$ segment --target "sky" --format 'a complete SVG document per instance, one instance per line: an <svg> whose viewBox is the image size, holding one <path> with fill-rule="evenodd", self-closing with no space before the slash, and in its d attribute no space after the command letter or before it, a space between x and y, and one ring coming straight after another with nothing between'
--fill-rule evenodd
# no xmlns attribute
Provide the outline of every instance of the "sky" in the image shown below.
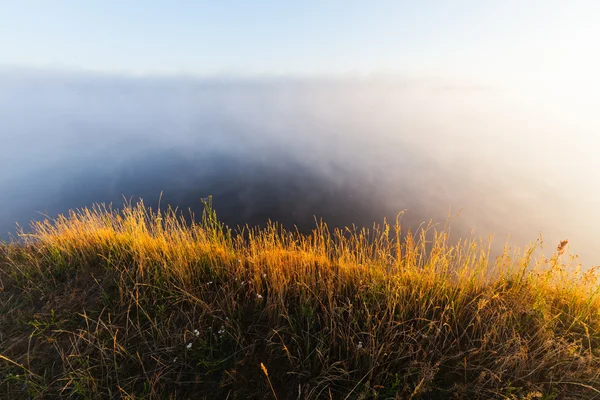
<svg viewBox="0 0 600 400"><path fill-rule="evenodd" d="M536 81L540 84L549 79L562 86L587 82L600 66L600 55L597 39L600 35L600 1L531 0L483 1L367 1L309 0L293 2L283 1L125 1L9 1L3 0L0 18L0 64L34 67L75 68L98 71L134 74L251 75L398 75L429 79L434 78L468 79L474 82L502 84L508 81Z"/></svg>

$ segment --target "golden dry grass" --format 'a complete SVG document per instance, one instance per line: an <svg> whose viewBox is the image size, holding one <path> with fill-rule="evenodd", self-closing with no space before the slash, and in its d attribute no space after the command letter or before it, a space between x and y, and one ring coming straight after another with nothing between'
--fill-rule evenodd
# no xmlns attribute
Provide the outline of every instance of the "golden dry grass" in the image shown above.
<svg viewBox="0 0 600 400"><path fill-rule="evenodd" d="M489 243L478 239L451 243L446 229L423 228L416 234L402 233L398 223L367 230L330 230L322 223L309 236L285 231L276 224L232 232L219 223L209 203L200 221L190 223L173 211L155 213L140 202L118 211L100 205L34 224L30 234L21 234L18 241L0 246L0 398L221 398L298 399L537 398L552 399L600 397L600 288L594 269L582 273L564 254L566 243L561 243L552 257L533 259L534 248L489 260Z"/></svg>

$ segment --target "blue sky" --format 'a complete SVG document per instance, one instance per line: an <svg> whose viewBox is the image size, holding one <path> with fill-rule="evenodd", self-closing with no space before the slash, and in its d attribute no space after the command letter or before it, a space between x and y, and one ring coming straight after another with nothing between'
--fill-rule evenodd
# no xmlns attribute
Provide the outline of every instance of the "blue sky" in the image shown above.
<svg viewBox="0 0 600 400"><path fill-rule="evenodd" d="M31 67L80 68L98 71L141 74L229 74L338 75L393 74L421 77L469 78L478 81L500 81L517 77L558 76L564 79L577 74L594 74L598 67L600 2L544 0L518 1L330 1L323 0L283 1L32 1L3 1L0 17L0 64Z"/></svg>

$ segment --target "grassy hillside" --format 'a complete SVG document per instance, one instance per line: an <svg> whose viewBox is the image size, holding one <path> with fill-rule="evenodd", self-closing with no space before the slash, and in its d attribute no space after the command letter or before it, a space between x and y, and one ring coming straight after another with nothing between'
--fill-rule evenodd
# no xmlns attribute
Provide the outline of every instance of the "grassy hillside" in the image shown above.
<svg viewBox="0 0 600 400"><path fill-rule="evenodd" d="M233 233L219 223L209 204L199 222L191 224L173 212L155 213L140 203L115 211L102 206L72 212L67 216L33 225L33 233L21 236L17 243L0 245L0 398L78 398L357 399L479 398L542 399L600 398L600 305L598 281L593 271L582 273L565 265L570 263L563 242L552 257L532 260L533 249L488 261L488 243L473 239L452 245L445 230L424 229L416 235L401 231L398 224L368 231L343 230L331 232L322 224L310 236L287 232L275 225Z"/></svg>

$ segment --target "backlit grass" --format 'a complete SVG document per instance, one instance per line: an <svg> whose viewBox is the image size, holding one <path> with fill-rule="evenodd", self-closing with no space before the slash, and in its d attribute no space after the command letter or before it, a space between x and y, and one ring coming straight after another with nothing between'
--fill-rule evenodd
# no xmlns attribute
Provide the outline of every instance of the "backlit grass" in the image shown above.
<svg viewBox="0 0 600 400"><path fill-rule="evenodd" d="M21 234L16 242L0 246L0 398L63 398L367 399L467 398L554 399L600 397L600 287L594 271L580 272L565 252L565 242L549 257L534 256L534 247L518 253L506 250L502 256L490 261L488 242L477 239L450 242L446 229L424 228L415 233L402 232L398 223L367 230L331 230L319 223L311 235L287 232L274 223L265 228L247 228L233 232L219 223L209 204L199 221L191 223L173 211L158 213L147 208L140 202L117 211L101 206L74 211L68 215L33 224L31 234Z"/></svg>

